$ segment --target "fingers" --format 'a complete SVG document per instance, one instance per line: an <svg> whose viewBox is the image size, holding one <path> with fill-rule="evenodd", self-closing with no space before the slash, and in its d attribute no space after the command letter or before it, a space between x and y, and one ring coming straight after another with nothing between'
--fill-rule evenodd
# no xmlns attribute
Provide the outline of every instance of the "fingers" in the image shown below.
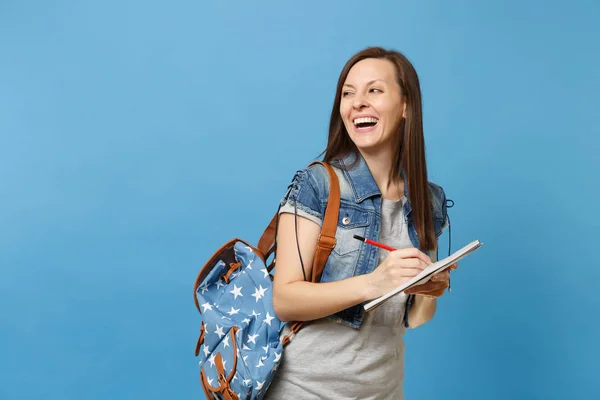
<svg viewBox="0 0 600 400"><path fill-rule="evenodd" d="M417 275L421 272L422 272L422 268L407 268L403 267L405 268L395 268L396 273L401 277L406 278L406 277L411 278Z"/></svg>
<svg viewBox="0 0 600 400"><path fill-rule="evenodd" d="M422 267L409 267L401 265L390 264L386 268L385 272L387 279L396 280L404 278L411 278L417 275L422 271Z"/></svg>
<svg viewBox="0 0 600 400"><path fill-rule="evenodd" d="M439 290L433 291L422 294L419 294L430 298L438 298L442 296L444 294L445 290L446 289L441 289Z"/></svg>
<svg viewBox="0 0 600 400"><path fill-rule="evenodd" d="M450 279L450 272L448 271L443 271L443 272L436 274L431 277L431 281L446 281Z"/></svg>
<svg viewBox="0 0 600 400"><path fill-rule="evenodd" d="M415 258L419 259L428 265L431 264L431 259L423 252L416 248L408 248L396 250L390 253L391 256L398 259Z"/></svg>
<svg viewBox="0 0 600 400"><path fill-rule="evenodd" d="M404 258L398 259L393 257L389 257L384 261L385 265L387 269L410 270L414 270L414 275L403 275L406 276L413 276L421 272L428 264L419 258Z"/></svg>
<svg viewBox="0 0 600 400"><path fill-rule="evenodd" d="M391 259L389 265L396 266L404 268L412 268L422 270L428 266L428 263L419 258L404 258L400 259Z"/></svg>
<svg viewBox="0 0 600 400"><path fill-rule="evenodd" d="M440 292L443 293L446 288L448 288L448 280L444 281L438 282L433 281L429 281L423 284L414 287L405 291L406 294L417 294L431 296ZM439 294L438 295L434 297L439 297Z"/></svg>

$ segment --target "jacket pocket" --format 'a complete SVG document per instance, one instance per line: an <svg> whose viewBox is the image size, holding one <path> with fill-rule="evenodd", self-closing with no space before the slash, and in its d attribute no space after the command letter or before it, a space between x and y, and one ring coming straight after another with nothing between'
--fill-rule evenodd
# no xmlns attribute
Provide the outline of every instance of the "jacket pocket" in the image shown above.
<svg viewBox="0 0 600 400"><path fill-rule="evenodd" d="M366 227L369 225L370 219L369 212L356 207L353 207L341 204L338 220L338 225L336 235L336 245L333 250L338 256L345 256L357 252L360 248L362 242L354 238L353 235L365 236Z"/></svg>

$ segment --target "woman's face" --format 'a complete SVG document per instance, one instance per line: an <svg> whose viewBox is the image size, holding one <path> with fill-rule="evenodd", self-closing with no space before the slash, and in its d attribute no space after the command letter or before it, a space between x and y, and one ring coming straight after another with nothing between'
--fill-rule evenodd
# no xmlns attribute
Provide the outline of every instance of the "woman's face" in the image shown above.
<svg viewBox="0 0 600 400"><path fill-rule="evenodd" d="M405 102L396 78L395 66L389 60L369 58L358 62L350 70L343 86L340 107L340 114L349 136L359 150L371 153L390 148L393 136L398 134L398 129L405 112Z"/></svg>

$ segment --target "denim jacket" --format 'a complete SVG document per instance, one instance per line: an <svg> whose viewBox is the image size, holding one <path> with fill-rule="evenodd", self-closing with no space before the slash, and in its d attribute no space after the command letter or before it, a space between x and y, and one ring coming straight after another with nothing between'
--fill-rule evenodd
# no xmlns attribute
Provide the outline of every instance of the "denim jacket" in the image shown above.
<svg viewBox="0 0 600 400"><path fill-rule="evenodd" d="M366 163L360 154L356 167L348 169L355 159L352 154L331 163L339 179L340 185L341 202L336 237L336 244L326 264L320 282L336 281L372 272L377 267L380 249L353 238L355 234L375 241L379 240L381 224L381 193ZM324 167L317 164L297 172L287 194L280 202L289 212L291 206L300 215L308 218L321 225L329 194L329 177ZM430 200L435 234L438 238L449 224L448 219L445 193L440 186L429 182ZM359 327L363 319L364 311L362 303L329 316L331 320L349 325L355 328ZM404 206L404 213L407 221L410 239L414 247L421 249L411 211L411 204L408 200ZM407 301L403 323L408 327L408 312L414 300L414 295L409 295ZM425 252L433 261L436 256L436 250ZM407 195L406 178L403 193Z"/></svg>

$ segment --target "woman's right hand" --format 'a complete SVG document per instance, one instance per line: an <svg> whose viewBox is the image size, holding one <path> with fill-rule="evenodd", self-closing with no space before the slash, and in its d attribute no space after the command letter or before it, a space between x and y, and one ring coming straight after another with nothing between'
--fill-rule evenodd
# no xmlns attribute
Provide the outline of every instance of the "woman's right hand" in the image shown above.
<svg viewBox="0 0 600 400"><path fill-rule="evenodd" d="M381 296L404 283L417 275L431 263L431 259L424 253L416 248L406 248L397 250L390 252L383 262L371 273L367 275L368 284L367 291L369 299L373 299Z"/></svg>

